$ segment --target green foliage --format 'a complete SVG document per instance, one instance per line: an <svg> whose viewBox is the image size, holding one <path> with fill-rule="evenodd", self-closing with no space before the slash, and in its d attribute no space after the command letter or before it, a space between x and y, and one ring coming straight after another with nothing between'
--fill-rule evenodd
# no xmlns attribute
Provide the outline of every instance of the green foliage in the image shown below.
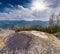
<svg viewBox="0 0 60 54"><path fill-rule="evenodd" d="M31 27L27 27L29 28L24 27L20 27L16 25L14 28L15 32L24 31L28 31L35 30L45 32L49 33L53 33L60 32L60 26L56 26L50 27L51 26L47 27L40 26L34 27L35 26Z"/></svg>
<svg viewBox="0 0 60 54"><path fill-rule="evenodd" d="M20 30L18 29L16 29L15 32L20 32Z"/></svg>

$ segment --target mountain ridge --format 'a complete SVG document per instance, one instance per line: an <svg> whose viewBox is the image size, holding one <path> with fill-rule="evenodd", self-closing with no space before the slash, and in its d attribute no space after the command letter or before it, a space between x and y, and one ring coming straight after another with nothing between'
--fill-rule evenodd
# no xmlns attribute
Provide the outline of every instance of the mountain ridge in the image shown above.
<svg viewBox="0 0 60 54"><path fill-rule="evenodd" d="M0 20L0 28L4 28L11 27L12 28L17 25L21 27L24 25L26 25L28 27L36 26L40 25L44 27L47 27L49 23L48 22L50 21L38 21L40 20L29 21L21 20L19 21L15 20L17 21L5 20Z"/></svg>

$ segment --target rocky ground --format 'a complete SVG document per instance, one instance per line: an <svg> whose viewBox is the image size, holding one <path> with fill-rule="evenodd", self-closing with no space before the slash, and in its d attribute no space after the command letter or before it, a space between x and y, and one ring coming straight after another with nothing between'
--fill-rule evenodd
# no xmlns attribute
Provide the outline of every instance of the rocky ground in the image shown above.
<svg viewBox="0 0 60 54"><path fill-rule="evenodd" d="M8 48L9 50L15 51L17 49L17 50L21 50L21 54L60 54L60 40L57 39L54 35L51 34L45 33L44 32L40 32L40 31L21 31L21 32L15 33L15 32L10 30L8 31L8 30L4 30L5 31L4 33L2 33L2 36L0 35L0 37L2 37L2 38L0 38L0 42L1 44L0 44L0 47L2 52L2 49L4 49L4 48ZM4 34L6 32L6 35ZM9 35L7 35L8 33ZM3 37L5 37L5 39ZM3 42L2 40L4 40ZM25 52L25 53L22 53ZM0 33L1 34L1 33ZM3 34L4 34L4 35ZM3 43L3 44L2 44Z"/></svg>
<svg viewBox="0 0 60 54"><path fill-rule="evenodd" d="M60 40L60 34L56 34L55 36Z"/></svg>
<svg viewBox="0 0 60 54"><path fill-rule="evenodd" d="M9 36L10 35L16 32L11 30L5 29L1 29L0 27L0 49L4 47L5 45L5 43Z"/></svg>

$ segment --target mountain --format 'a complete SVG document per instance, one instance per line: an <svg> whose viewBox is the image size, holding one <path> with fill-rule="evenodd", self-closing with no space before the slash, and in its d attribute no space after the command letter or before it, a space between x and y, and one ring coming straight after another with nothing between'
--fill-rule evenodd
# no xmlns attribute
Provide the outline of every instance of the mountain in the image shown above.
<svg viewBox="0 0 60 54"><path fill-rule="evenodd" d="M17 25L20 26L26 25L26 27L36 26L41 25L45 27L48 26L48 21L41 21L37 20L33 21L23 21L25 20L18 21L14 21L4 20L0 20L0 28L4 28L11 27L12 28Z"/></svg>

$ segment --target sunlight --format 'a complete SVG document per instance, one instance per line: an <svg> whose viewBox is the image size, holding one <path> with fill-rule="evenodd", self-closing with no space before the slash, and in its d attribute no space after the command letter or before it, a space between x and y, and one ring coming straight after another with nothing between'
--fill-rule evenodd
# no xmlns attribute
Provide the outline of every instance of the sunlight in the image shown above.
<svg viewBox="0 0 60 54"><path fill-rule="evenodd" d="M37 1L33 1L32 4L32 8L31 9L33 10L42 11L46 9L47 9L47 5L43 2Z"/></svg>

